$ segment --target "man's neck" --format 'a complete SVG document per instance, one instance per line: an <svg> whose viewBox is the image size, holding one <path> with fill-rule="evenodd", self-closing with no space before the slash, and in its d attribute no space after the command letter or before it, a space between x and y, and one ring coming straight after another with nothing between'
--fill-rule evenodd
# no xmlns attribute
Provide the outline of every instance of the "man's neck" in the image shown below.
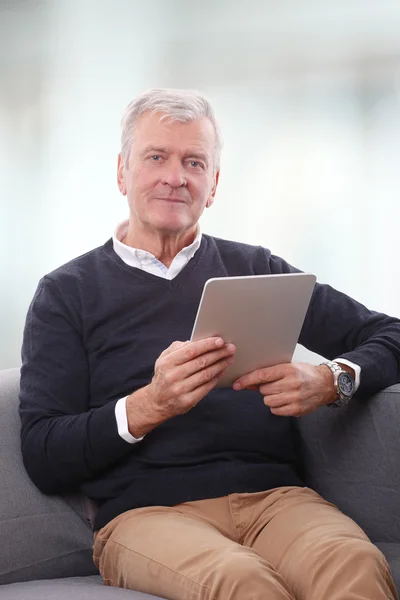
<svg viewBox="0 0 400 600"><path fill-rule="evenodd" d="M130 221L126 235L121 241L125 244L134 248L141 249L151 253L162 263L169 268L176 255L184 248L190 245L195 239L198 229L197 225L184 232L176 233L155 231L150 232L137 230L137 228L133 227Z"/></svg>

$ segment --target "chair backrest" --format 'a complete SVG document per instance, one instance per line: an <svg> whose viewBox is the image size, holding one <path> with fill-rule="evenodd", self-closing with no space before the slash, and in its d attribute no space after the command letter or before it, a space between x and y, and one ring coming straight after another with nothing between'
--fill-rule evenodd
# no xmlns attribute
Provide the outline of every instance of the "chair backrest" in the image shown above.
<svg viewBox="0 0 400 600"><path fill-rule="evenodd" d="M304 476L307 485L335 504L344 512L354 519L366 532L373 542L400 542L400 384L386 389L370 398L353 399L347 408L338 409L322 408L298 420L303 460Z"/></svg>
<svg viewBox="0 0 400 600"><path fill-rule="evenodd" d="M0 584L32 580L96 574L96 570L93 563L91 549L93 538L91 529L85 521L73 508L67 498L43 495L30 480L25 471L22 461L20 449L20 422L18 412L19 369L10 369L5 371L0 371L0 482Z"/></svg>

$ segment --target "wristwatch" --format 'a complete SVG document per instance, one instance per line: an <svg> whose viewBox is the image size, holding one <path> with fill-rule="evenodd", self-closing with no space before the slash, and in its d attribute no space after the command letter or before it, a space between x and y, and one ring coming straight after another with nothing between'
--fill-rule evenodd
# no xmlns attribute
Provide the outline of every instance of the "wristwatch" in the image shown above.
<svg viewBox="0 0 400 600"><path fill-rule="evenodd" d="M344 370L337 362L327 361L320 364L322 365L326 365L331 371L333 375L334 387L337 394L337 400L327 405L329 407L341 407L346 406L354 394L355 392L355 381L351 374Z"/></svg>

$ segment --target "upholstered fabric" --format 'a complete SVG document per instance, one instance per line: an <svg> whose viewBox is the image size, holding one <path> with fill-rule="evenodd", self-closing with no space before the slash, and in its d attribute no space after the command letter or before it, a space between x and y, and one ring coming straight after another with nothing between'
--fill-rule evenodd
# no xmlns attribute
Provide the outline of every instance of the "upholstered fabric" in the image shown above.
<svg viewBox="0 0 400 600"><path fill-rule="evenodd" d="M354 399L347 408L339 409L323 408L299 420L303 452L304 477L307 484L320 493L323 497L339 506L341 510L356 520L374 542L400 543L400 437L399 433L400 413L400 385L394 385L370 398Z"/></svg>
<svg viewBox="0 0 400 600"><path fill-rule="evenodd" d="M383 542L381 543L376 543L376 545L382 552L385 556L390 566L392 575L398 591L400 596L400 543L393 543Z"/></svg>
<svg viewBox="0 0 400 600"><path fill-rule="evenodd" d="M79 577L54 580L28 582L3 586L0 587L0 596L1 600L69 600L73 599L82 600L163 600L156 597L141 593L123 589L104 586L100 577L91 576L93 577Z"/></svg>
<svg viewBox="0 0 400 600"><path fill-rule="evenodd" d="M324 408L298 420L301 439L303 473L306 483L356 521L385 555L389 563L397 587L400 592L400 437L399 433L400 413L400 385L394 385L370 398L354 399L347 408L341 409Z"/></svg>
<svg viewBox="0 0 400 600"><path fill-rule="evenodd" d="M91 575L96 573L91 554L92 533L88 525L71 507L63 498L42 495L27 476L22 463L19 442L20 423L18 413L18 370L0 371L0 438L1 442L0 461L0 530L0 584L37 579Z"/></svg>

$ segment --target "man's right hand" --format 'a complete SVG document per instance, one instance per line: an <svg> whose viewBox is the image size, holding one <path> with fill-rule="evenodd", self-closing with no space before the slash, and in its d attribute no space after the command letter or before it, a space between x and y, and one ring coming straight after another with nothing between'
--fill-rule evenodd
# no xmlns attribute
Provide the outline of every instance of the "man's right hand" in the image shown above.
<svg viewBox="0 0 400 600"><path fill-rule="evenodd" d="M128 396L126 404L129 430L134 437L141 437L163 422L178 415L186 413L214 388L226 369L233 361L233 356L236 349L233 344L226 344L219 336L191 342L174 342L160 355L155 364L154 376L150 384Z"/></svg>

